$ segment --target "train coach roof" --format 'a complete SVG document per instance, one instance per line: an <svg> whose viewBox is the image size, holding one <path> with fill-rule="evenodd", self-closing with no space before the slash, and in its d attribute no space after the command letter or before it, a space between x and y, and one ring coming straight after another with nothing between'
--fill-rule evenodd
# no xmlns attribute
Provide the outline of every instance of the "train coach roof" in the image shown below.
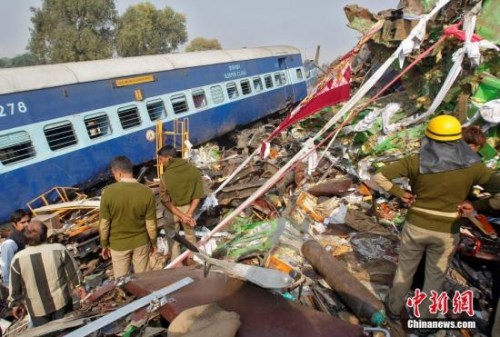
<svg viewBox="0 0 500 337"><path fill-rule="evenodd" d="M26 91L72 84L156 72L174 69L184 68L245 60L301 53L297 48L289 46L270 46L265 47L207 51L187 53L155 55L112 59L35 66L0 69L0 94L6 94L16 92Z"/></svg>

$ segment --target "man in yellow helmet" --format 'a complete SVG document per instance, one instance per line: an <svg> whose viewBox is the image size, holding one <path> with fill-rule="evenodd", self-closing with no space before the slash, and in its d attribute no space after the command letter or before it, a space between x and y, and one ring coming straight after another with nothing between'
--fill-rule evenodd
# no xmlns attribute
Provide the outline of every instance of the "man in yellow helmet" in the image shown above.
<svg viewBox="0 0 500 337"><path fill-rule="evenodd" d="M399 262L391 289L386 301L388 317L397 320L406 302L406 297L410 289L415 271L424 252L426 256L424 285L422 291L428 297L419 307L421 318L432 318L429 309L431 291L441 292L449 262L459 241L459 205L465 200L473 185L487 183L493 172L482 164L480 158L462 139L461 124L454 116L442 115L432 119L428 124L421 146L419 154L407 157L380 169L374 177L378 185L386 191L400 198L409 208L404 226L401 233ZM408 177L412 191L406 191L390 181L400 177Z"/></svg>

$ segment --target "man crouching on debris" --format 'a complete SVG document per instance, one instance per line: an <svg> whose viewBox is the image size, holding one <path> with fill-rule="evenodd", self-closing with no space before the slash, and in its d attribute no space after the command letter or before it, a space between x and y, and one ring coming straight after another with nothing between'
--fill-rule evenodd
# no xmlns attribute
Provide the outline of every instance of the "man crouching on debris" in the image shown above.
<svg viewBox="0 0 500 337"><path fill-rule="evenodd" d="M9 291L13 317L20 319L25 313L25 306L20 302L24 299L28 313L29 313L34 327L40 326L53 320L62 318L66 314L74 310L69 284L73 286L81 299L86 295L85 290L80 284L79 272L75 262L64 246L58 243L47 244L47 227L39 221L31 221L26 227L25 232L27 247L15 255L11 265Z"/></svg>
<svg viewBox="0 0 500 337"><path fill-rule="evenodd" d="M102 194L100 205L100 215L99 230L102 249L101 256L105 259L112 258L114 277L118 278L128 274L132 262L135 273L145 272L148 268L150 251L154 256L156 249L157 232L156 223L155 197L153 191L133 178L133 164L126 156L118 156L111 162L110 167L116 183L106 187Z"/></svg>
<svg viewBox="0 0 500 337"><path fill-rule="evenodd" d="M179 157L175 148L167 145L161 148L157 153L160 161L165 168L165 171L160 180L160 194L162 203L174 217L174 223L169 223L177 233L182 223L186 239L193 244L196 243L196 239L194 229L196 222L193 215L200 202L200 199L204 196L202 179L199 169ZM171 258L174 259L180 254L180 248L178 243L170 240L169 245L171 248Z"/></svg>
<svg viewBox="0 0 500 337"><path fill-rule="evenodd" d="M393 283L386 302L389 316L397 321L406 301L406 297L411 286L414 274L424 252L426 253L425 276L423 292L427 297L420 307L421 318L431 318L428 300L433 290L439 293L442 289L447 269L459 240L459 230L460 226L458 209L461 202L465 200L473 185L487 183L493 172L483 165L478 155L463 141L460 122L454 116L442 115L430 120L423 138L419 154L407 157L380 169L374 177L379 186L388 192L400 198L409 208L401 235L399 261ZM409 177L411 192L403 190L390 181L399 177Z"/></svg>

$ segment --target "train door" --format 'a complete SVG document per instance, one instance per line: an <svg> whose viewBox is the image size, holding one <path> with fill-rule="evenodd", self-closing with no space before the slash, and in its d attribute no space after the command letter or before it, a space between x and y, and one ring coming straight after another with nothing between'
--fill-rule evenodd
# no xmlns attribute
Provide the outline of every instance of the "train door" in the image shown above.
<svg viewBox="0 0 500 337"><path fill-rule="evenodd" d="M284 73L286 83L284 87L285 99L285 106L287 106L293 102L294 98L294 92L292 79L287 62L287 58L285 57L281 57L283 58L278 58L278 66L282 73Z"/></svg>

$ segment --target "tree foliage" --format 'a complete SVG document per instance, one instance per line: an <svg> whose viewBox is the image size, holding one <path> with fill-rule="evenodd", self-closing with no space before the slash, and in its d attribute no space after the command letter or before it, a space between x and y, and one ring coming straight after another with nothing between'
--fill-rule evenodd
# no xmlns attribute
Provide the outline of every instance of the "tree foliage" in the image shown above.
<svg viewBox="0 0 500 337"><path fill-rule="evenodd" d="M6 68L11 66L11 61L10 59L6 57L2 57L1 59L0 57L0 68Z"/></svg>
<svg viewBox="0 0 500 337"><path fill-rule="evenodd" d="M168 53L176 50L179 45L187 41L187 33L185 24L186 20L184 15L175 12L174 10L167 6L162 10L157 8L151 3L142 3L134 6L130 6L117 22L116 41L116 49L119 56L133 56L157 54Z"/></svg>
<svg viewBox="0 0 500 337"><path fill-rule="evenodd" d="M42 63L53 63L101 59L111 57L113 53L113 29L117 14L114 0L44 0L41 8L29 8L33 13L31 20L34 26L30 30L31 36L28 47L32 54Z"/></svg>
<svg viewBox="0 0 500 337"><path fill-rule="evenodd" d="M222 49L221 45L217 39L206 39L202 37L198 37L194 39L193 39L186 48L186 52L202 51L209 50L218 50Z"/></svg>
<svg viewBox="0 0 500 337"><path fill-rule="evenodd" d="M0 59L0 68L18 67L29 66L38 64L37 60L33 55L29 53L25 53L25 54L18 55L13 58L9 58L5 57Z"/></svg>

